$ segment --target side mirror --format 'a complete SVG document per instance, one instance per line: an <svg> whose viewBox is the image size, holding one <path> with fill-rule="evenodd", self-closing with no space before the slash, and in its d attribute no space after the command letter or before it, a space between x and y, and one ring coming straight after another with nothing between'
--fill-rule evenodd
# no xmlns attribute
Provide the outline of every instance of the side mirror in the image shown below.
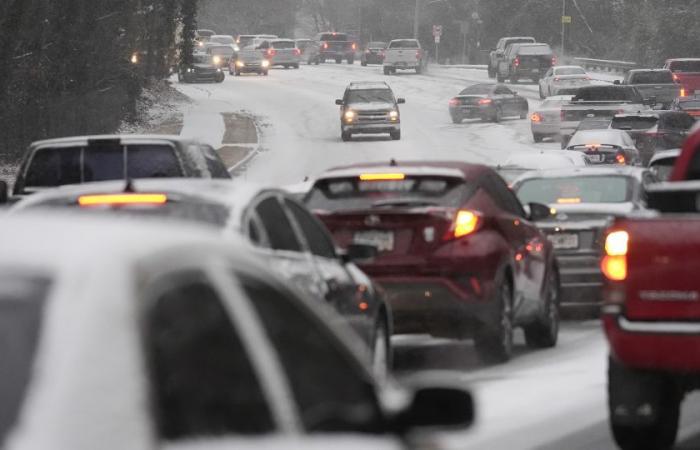
<svg viewBox="0 0 700 450"><path fill-rule="evenodd" d="M335 102L336 105L343 106L344 104L343 100L341 99L336 99Z"/></svg>
<svg viewBox="0 0 700 450"><path fill-rule="evenodd" d="M405 104L406 102L407 101L403 98L398 98L397 100L397 104Z"/></svg>
<svg viewBox="0 0 700 450"><path fill-rule="evenodd" d="M616 85L620 85L621 83L619 79L617 79L613 81L613 84Z"/></svg>
<svg viewBox="0 0 700 450"><path fill-rule="evenodd" d="M448 386L435 386L431 387L419 387L414 391L413 398L407 408L396 417L399 433L404 433L417 428L432 428L467 429L474 421L474 402L471 393L463 388Z"/></svg>
<svg viewBox="0 0 700 450"><path fill-rule="evenodd" d="M376 246L365 244L350 244L345 251L341 252L340 253L342 260L347 263L352 262L369 262L377 256L378 250Z"/></svg>
<svg viewBox="0 0 700 450"><path fill-rule="evenodd" d="M4 204L8 202L8 186L6 182L1 180L0 181L0 204Z"/></svg>
<svg viewBox="0 0 700 450"><path fill-rule="evenodd" d="M539 203L532 202L527 205L529 210L528 216L531 221L535 222L547 219L552 216L550 207L546 205Z"/></svg>

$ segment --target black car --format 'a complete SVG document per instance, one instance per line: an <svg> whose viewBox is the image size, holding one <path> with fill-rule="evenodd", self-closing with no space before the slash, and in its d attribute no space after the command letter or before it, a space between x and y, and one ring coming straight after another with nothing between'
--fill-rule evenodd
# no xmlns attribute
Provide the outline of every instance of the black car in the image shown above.
<svg viewBox="0 0 700 450"><path fill-rule="evenodd" d="M391 367L392 356L390 337L393 330L392 314L384 301L384 295L374 284L351 260L373 257L377 250L373 247L357 245L342 253L338 253L330 235L324 225L290 194L279 190L221 180L179 180L137 180L130 182L126 194L123 182L107 182L65 187L29 197L15 206L13 211L51 207L64 207L130 215L163 217L174 220L195 222L216 227L225 235L246 237L268 263L268 267L287 281L288 285L314 301L332 306L355 330L370 351L368 356L376 372L381 375ZM160 196L161 201L144 204L139 194Z"/></svg>
<svg viewBox="0 0 700 450"><path fill-rule="evenodd" d="M449 112L454 124L459 124L466 118L480 118L484 121L500 122L503 117L510 116L517 116L522 119L528 118L528 103L526 99L502 84L475 84L465 89L449 101Z"/></svg>
<svg viewBox="0 0 700 450"><path fill-rule="evenodd" d="M369 42L365 47L362 53L361 58L361 65L366 66L369 64L383 64L384 56L384 51L387 47L388 44L385 42Z"/></svg>
<svg viewBox="0 0 700 450"><path fill-rule="evenodd" d="M673 149L681 147L690 129L695 123L694 118L686 112L680 111L646 111L642 113L617 114L613 117L610 128L624 130L633 138L645 165L649 162L654 153L659 150Z"/></svg>
<svg viewBox="0 0 700 450"><path fill-rule="evenodd" d="M103 136L80 136L33 142L28 149L20 166L14 187L13 196L21 196L54 187L70 184L78 184L98 181L149 178L232 178L217 152L211 146L177 136L153 135L107 135Z"/></svg>
<svg viewBox="0 0 700 450"><path fill-rule="evenodd" d="M204 82L215 82L220 83L224 81L225 75L221 68L221 64L217 64L214 56L207 54L195 54L192 58L192 64L182 62L178 68L178 81L183 83Z"/></svg>

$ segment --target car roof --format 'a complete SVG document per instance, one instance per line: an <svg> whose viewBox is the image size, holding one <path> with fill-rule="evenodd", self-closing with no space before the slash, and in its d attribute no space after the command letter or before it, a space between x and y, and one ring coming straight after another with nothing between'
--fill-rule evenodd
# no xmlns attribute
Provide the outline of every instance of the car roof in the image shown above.
<svg viewBox="0 0 700 450"><path fill-rule="evenodd" d="M270 42L274 43L275 42L295 42L295 40L287 38L277 38L273 39L270 39Z"/></svg>
<svg viewBox="0 0 700 450"><path fill-rule="evenodd" d="M669 62L680 61L700 61L700 58L671 58L669 59L665 60Z"/></svg>
<svg viewBox="0 0 700 450"><path fill-rule="evenodd" d="M376 89L391 89L387 83L383 81L354 81L350 82L346 89L349 90Z"/></svg>
<svg viewBox="0 0 700 450"><path fill-rule="evenodd" d="M641 72L667 72L671 71L669 69L661 68L647 68L643 69L632 69L628 71L631 72L638 73Z"/></svg>
<svg viewBox="0 0 700 450"><path fill-rule="evenodd" d="M177 135L133 134L115 134L113 135L95 135L75 136L42 140L36 141L31 144L31 147L42 147L46 146L71 144L87 146L89 140L114 140L118 139L124 143L130 143L148 141L168 141L172 143L189 143L194 141Z"/></svg>
<svg viewBox="0 0 700 450"><path fill-rule="evenodd" d="M570 69L572 68L586 70L582 67L577 65L556 65L558 66L553 66L553 69Z"/></svg>
<svg viewBox="0 0 700 450"><path fill-rule="evenodd" d="M497 168L502 169L512 168L535 169L563 168L567 166L575 167L577 161L585 163L586 156L580 152L555 150L540 150L539 152L525 151L514 152L510 154L502 165L498 165Z"/></svg>
<svg viewBox="0 0 700 450"><path fill-rule="evenodd" d="M421 176L441 176L454 177L468 179L474 179L485 173L492 172L492 169L484 165L453 161L402 161L394 165L379 162L375 163L363 163L333 168L326 171L319 176L318 180L323 179L355 177L362 173L404 173L408 175Z"/></svg>
<svg viewBox="0 0 700 450"><path fill-rule="evenodd" d="M594 167L589 166L583 167L557 169L550 169L530 171L520 176L515 182L519 182L530 179L541 178L565 178L581 176L596 176L615 175L633 177L639 180L647 170L646 168L630 166L616 166Z"/></svg>

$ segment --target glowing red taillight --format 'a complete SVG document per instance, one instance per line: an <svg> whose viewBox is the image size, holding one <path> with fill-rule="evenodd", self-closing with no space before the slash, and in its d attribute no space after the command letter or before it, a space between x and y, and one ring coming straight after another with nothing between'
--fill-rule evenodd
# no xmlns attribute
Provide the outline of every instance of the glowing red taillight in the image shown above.
<svg viewBox="0 0 700 450"><path fill-rule="evenodd" d="M487 105L492 103L492 99L488 98L482 98L484 99L480 99L478 102L479 105Z"/></svg>
<svg viewBox="0 0 700 450"><path fill-rule="evenodd" d="M543 119L541 115L538 113L536 112L531 115L531 121L535 123L538 123L542 121Z"/></svg>
<svg viewBox="0 0 700 450"><path fill-rule="evenodd" d="M322 48L324 49L328 49L328 44L329 43L325 42L322 44Z"/></svg>
<svg viewBox="0 0 700 450"><path fill-rule="evenodd" d="M352 43L352 47L351 45L352 50L356 50L357 48L357 47L356 43Z"/></svg>
<svg viewBox="0 0 700 450"><path fill-rule="evenodd" d="M450 100L449 103L450 106L457 106L461 103L459 99L455 98L454 98Z"/></svg>
<svg viewBox="0 0 700 450"><path fill-rule="evenodd" d="M557 61L557 60L556 56L552 56L551 61L552 66L556 65Z"/></svg>
<svg viewBox="0 0 700 450"><path fill-rule="evenodd" d="M295 56L300 56L301 54L301 53L300 49L296 48L295 48L293 52Z"/></svg>
<svg viewBox="0 0 700 450"><path fill-rule="evenodd" d="M274 49L268 49L267 54L268 57L272 57L276 55L276 50Z"/></svg>
<svg viewBox="0 0 700 450"><path fill-rule="evenodd" d="M626 164L626 159L623 153L618 153L615 158L617 164L624 165Z"/></svg>
<svg viewBox="0 0 700 450"><path fill-rule="evenodd" d="M519 57L516 57L513 62L513 64L516 68L517 67L520 65L520 61Z"/></svg>

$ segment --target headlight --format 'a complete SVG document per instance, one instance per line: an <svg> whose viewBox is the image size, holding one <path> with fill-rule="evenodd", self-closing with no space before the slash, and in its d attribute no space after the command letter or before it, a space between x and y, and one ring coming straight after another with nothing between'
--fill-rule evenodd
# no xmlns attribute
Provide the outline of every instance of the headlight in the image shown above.
<svg viewBox="0 0 700 450"><path fill-rule="evenodd" d="M238 60L237 62L236 60L236 65L238 68L242 68L245 67L245 63L242 61Z"/></svg>
<svg viewBox="0 0 700 450"><path fill-rule="evenodd" d="M235 52L239 52L240 51L240 47L238 45L234 45L233 48Z"/></svg>
<svg viewBox="0 0 700 450"><path fill-rule="evenodd" d="M222 62L221 57L217 56L214 56L213 58L213 62L215 65L219 65Z"/></svg>
<svg viewBox="0 0 700 450"><path fill-rule="evenodd" d="M190 73L194 72L194 69L193 68L189 68L188 67L187 72Z"/></svg>
<svg viewBox="0 0 700 450"><path fill-rule="evenodd" d="M346 122L352 122L356 116L356 114L354 111L350 110L349 110L344 113L344 118Z"/></svg>
<svg viewBox="0 0 700 450"><path fill-rule="evenodd" d="M397 121L399 117L399 115L398 111L393 110L395 111L390 111L389 116L391 121Z"/></svg>
<svg viewBox="0 0 700 450"><path fill-rule="evenodd" d="M217 72L221 72L223 70L221 68L217 68Z"/></svg>
<svg viewBox="0 0 700 450"><path fill-rule="evenodd" d="M269 67L270 63L269 60L263 60L261 64L263 68L264 67Z"/></svg>

